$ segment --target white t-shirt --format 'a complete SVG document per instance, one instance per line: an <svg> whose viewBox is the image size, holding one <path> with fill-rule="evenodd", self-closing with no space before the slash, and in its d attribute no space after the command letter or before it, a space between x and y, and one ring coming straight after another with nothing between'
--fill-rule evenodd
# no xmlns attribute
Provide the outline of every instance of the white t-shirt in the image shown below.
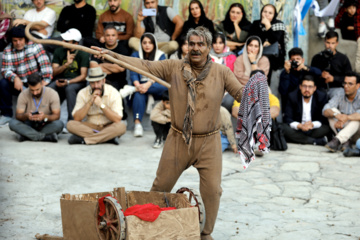
<svg viewBox="0 0 360 240"><path fill-rule="evenodd" d="M47 7L45 7L42 11L38 12L37 13L36 9L31 9L26 12L23 19L29 21L33 22L38 21L44 21L48 23L50 25L44 29L46 30L47 31L47 35L45 35L35 30L32 30L32 32L42 37L43 38L48 38L52 35L54 28L56 19L56 15L55 11Z"/></svg>

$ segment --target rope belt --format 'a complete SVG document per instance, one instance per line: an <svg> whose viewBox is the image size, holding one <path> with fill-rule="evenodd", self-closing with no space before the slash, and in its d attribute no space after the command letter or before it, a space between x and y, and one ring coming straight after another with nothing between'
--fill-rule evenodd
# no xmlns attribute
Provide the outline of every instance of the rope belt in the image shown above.
<svg viewBox="0 0 360 240"><path fill-rule="evenodd" d="M214 131L209 133L203 134L192 134L192 137L196 138L200 138L210 136L215 134L219 132L221 130L219 129L218 129ZM180 134L184 133L180 130L176 128L172 125L171 124L171 128L176 132Z"/></svg>

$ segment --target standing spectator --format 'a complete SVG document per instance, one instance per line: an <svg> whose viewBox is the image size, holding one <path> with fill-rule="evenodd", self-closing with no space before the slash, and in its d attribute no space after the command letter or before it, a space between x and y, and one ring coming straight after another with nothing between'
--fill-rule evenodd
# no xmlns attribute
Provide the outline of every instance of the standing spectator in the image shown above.
<svg viewBox="0 0 360 240"><path fill-rule="evenodd" d="M56 14L55 11L45 6L45 0L32 0L33 4L35 5L35 9L31 9L26 12L23 18L24 19L16 19L13 24L14 26L23 25L27 25L33 22L41 22L46 25L45 26L41 26L37 25L32 27L31 30L32 35L36 37L37 38L44 39L48 38L52 35L55 25L56 18Z"/></svg>
<svg viewBox="0 0 360 240"><path fill-rule="evenodd" d="M341 30L342 39L357 41L358 36L357 35L357 27L355 23L355 20L357 16L357 5L358 5L357 1L353 0L347 0L349 1L345 1L343 7L345 8L345 12L341 14L338 15L335 20L335 26Z"/></svg>
<svg viewBox="0 0 360 240"><path fill-rule="evenodd" d="M100 15L97 26L96 33L96 38L100 43L105 44L105 37L104 30L106 26L110 25L114 26L117 31L117 38L119 41L123 41L128 45L128 41L133 34L134 26L134 22L133 17L126 11L120 8L121 0L108 0L109 10L105 11L104 13Z"/></svg>
<svg viewBox="0 0 360 240"><path fill-rule="evenodd" d="M248 36L250 30L251 24L246 17L246 13L242 4L238 3L233 3L229 8L226 14L225 18L220 24L216 26L216 31L221 32L225 34L227 38L227 45L231 51L236 51L236 52L240 51L243 47Z"/></svg>
<svg viewBox="0 0 360 240"><path fill-rule="evenodd" d="M106 83L109 84L118 90L122 89L127 84L125 68L120 67L118 64L112 63L106 60L103 60L96 58L92 55L91 57L90 68L92 68L100 66L103 72L107 74ZM129 56L130 52L128 46L125 41L118 41L118 34L116 28L112 25L107 25L104 30L104 37L105 39L104 48L123 55ZM123 115L122 119L125 120L127 119L127 113L125 112L125 108L123 108ZM123 99L122 101L123 105L124 105Z"/></svg>
<svg viewBox="0 0 360 240"><path fill-rule="evenodd" d="M315 55L312 60L311 66L319 68L322 72L321 76L316 85L320 88L325 89L328 93L330 99L339 92L343 92L342 87L345 77L345 73L351 71L351 65L349 60L347 56L339 52L336 48L338 45L338 33L334 31L330 31L326 33L325 40L325 50Z"/></svg>
<svg viewBox="0 0 360 240"><path fill-rule="evenodd" d="M62 130L64 126L63 122L59 120L60 116L60 103L58 94L52 89L43 85L41 77L38 73L33 73L28 78L28 84L29 88L21 92L18 99L16 110L16 119L12 119L9 124L11 130L19 134L19 141L21 142L26 140L37 141L44 141L57 142L58 140L57 136Z"/></svg>
<svg viewBox="0 0 360 240"><path fill-rule="evenodd" d="M134 38L129 39L129 46L136 51L139 51L139 47L140 37L145 33L153 33L158 43L159 49L169 55L178 49L178 44L176 40L180 34L184 23L180 16L176 14L172 8L165 6L158 6L158 0L144 0L144 5L146 9L156 9L156 16L144 16L142 11L139 11L137 18L137 22L134 31Z"/></svg>
<svg viewBox="0 0 360 240"><path fill-rule="evenodd" d="M151 123L153 127L154 131L156 135L156 138L154 142L153 148L158 148L162 147L167 137L170 127L171 117L170 104L168 91L166 91L162 94L161 101L157 103L151 112L150 117Z"/></svg>
<svg viewBox="0 0 360 240"><path fill-rule="evenodd" d="M343 90L332 98L330 100L323 108L323 115L328 118L330 126L336 135L325 147L329 149L332 152L336 152L341 148L342 151L351 146L351 140L356 141L360 136L360 94L358 90L360 86L360 77L357 73L353 72L348 72L345 77Z"/></svg>
<svg viewBox="0 0 360 240"><path fill-rule="evenodd" d="M77 95L75 107L72 112L74 120L69 121L67 125L68 131L73 134L68 140L68 144L85 144L89 145L107 142L110 142L118 145L119 143L117 138L126 132L126 127L122 121L122 108L123 108L120 95L118 91L110 85L105 83L106 74L98 67L89 69L89 74L86 79L89 83L89 85L81 90Z"/></svg>
<svg viewBox="0 0 360 240"><path fill-rule="evenodd" d="M327 120L322 114L321 110L328 101L327 94L316 89L315 78L310 75L305 75L300 81L299 88L292 92L288 95L284 113L284 134L287 141L295 143L308 144L320 145L324 146L327 142L327 136L330 134L331 130L328 125Z"/></svg>
<svg viewBox="0 0 360 240"><path fill-rule="evenodd" d="M0 3L0 52L2 52L4 50L8 43L7 41L7 37L6 35L8 31L11 27L12 23L12 19L11 15L8 14L3 11L2 10L2 6Z"/></svg>
<svg viewBox="0 0 360 240"><path fill-rule="evenodd" d="M96 16L96 11L94 7L88 4L87 4L85 0L74 0L74 4L67 6L63 8L59 16L57 24L57 30L62 33L63 33L72 28L78 29L81 33L82 37L92 37L93 33Z"/></svg>
<svg viewBox="0 0 360 240"><path fill-rule="evenodd" d="M252 35L259 36L263 44L264 49L263 51L265 52L267 48L274 44L278 49L278 54L272 54L274 53L267 54L263 53L269 58L270 64L270 68L268 78L269 86L271 83L272 72L283 68L285 60L286 50L286 45L288 38L285 26L283 22L277 19L277 14L275 6L271 4L266 4L261 11L261 19L254 21L251 27L249 35L252 36ZM273 76L276 78L277 74Z"/></svg>
<svg viewBox="0 0 360 240"><path fill-rule="evenodd" d="M142 119L145 112L146 107L146 103L150 94L154 98L160 98L167 88L142 75L132 71L130 73L130 77L133 84L136 88L136 92L134 93L132 106L133 112L133 116L135 125L134 130L134 137L143 137L143 128L141 124ZM153 34L149 33L145 33L141 38L140 46L139 47L140 51L134 53L130 56L150 61L157 61L166 59L165 54L160 50L158 48L156 40Z"/></svg>
<svg viewBox="0 0 360 240"><path fill-rule="evenodd" d="M207 28L212 34L214 36L215 33L214 26L213 22L209 19L206 16L203 6L199 0L191 0L188 8L189 12L188 20L184 23L182 30L181 36L183 36L187 34L188 30L192 28L194 29L199 26L202 26Z"/></svg>
<svg viewBox="0 0 360 240"><path fill-rule="evenodd" d="M324 38L328 30L330 31L334 31L335 29L335 25L334 16L329 16L328 20L328 24L326 26L325 19L326 21L325 17L320 17L318 18L319 20L318 35L320 38ZM328 6L328 5L331 0L317 0L318 3L321 10ZM335 10L334 8L334 12L336 12Z"/></svg>
<svg viewBox="0 0 360 240"><path fill-rule="evenodd" d="M73 49L68 49L60 47L55 50L52 65L54 76L57 79L48 85L58 92L62 103L65 99L67 100L68 120L72 120L72 111L75 105L76 100L76 96L79 90L86 86L85 78L86 78L89 65L89 54L85 52ZM77 45L81 39L81 33L76 29L72 28L60 35L65 43L66 42Z"/></svg>
<svg viewBox="0 0 360 240"><path fill-rule="evenodd" d="M180 35L179 46L179 47L177 51L173 53L170 57L170 59L184 59L185 57L188 53L188 41L186 39L186 35L182 35L181 37Z"/></svg>
<svg viewBox="0 0 360 240"><path fill-rule="evenodd" d="M287 97L289 93L294 91L299 88L300 82L305 75L312 75L316 78L320 77L321 73L320 69L310 66L305 65L305 60L303 57L303 52L301 48L294 47L290 50L288 54L289 56L289 60L285 61L284 65L284 69L280 75L280 83L278 89L281 96L282 104L285 108L287 100Z"/></svg>
<svg viewBox="0 0 360 240"><path fill-rule="evenodd" d="M23 24L22 26L13 27L9 32L9 38L11 42L3 51L1 69L1 73L4 78L0 82L0 109L2 116L0 119L0 125L7 124L13 115L12 104L12 95L17 95L27 86L27 78L30 74L38 72L40 73L44 82L45 86L51 81L53 73L50 62L41 44L34 43L26 38Z"/></svg>

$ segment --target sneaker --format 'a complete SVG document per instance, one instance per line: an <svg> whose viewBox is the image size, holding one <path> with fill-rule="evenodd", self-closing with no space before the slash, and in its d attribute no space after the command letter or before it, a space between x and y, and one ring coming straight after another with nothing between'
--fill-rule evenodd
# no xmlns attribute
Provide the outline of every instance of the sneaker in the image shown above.
<svg viewBox="0 0 360 240"><path fill-rule="evenodd" d="M0 125L4 125L8 124L8 122L13 118L6 116L1 116L0 119Z"/></svg>
<svg viewBox="0 0 360 240"><path fill-rule="evenodd" d="M24 141L28 139L24 136L19 134L17 134L17 138L19 142L23 142Z"/></svg>
<svg viewBox="0 0 360 240"><path fill-rule="evenodd" d="M65 134L69 133L66 127L64 127L62 131L63 134Z"/></svg>
<svg viewBox="0 0 360 240"><path fill-rule="evenodd" d="M134 131L134 137L142 137L143 135L143 128L141 124L139 123L137 124L135 124Z"/></svg>
<svg viewBox="0 0 360 240"><path fill-rule="evenodd" d="M335 30L335 25L334 18L329 18L328 23L329 30Z"/></svg>
<svg viewBox="0 0 360 240"><path fill-rule="evenodd" d="M125 85L119 92L122 98L126 98L127 96L131 95L136 91L136 87L129 85Z"/></svg>
<svg viewBox="0 0 360 240"><path fill-rule="evenodd" d="M355 149L347 148L343 153L344 156L347 157L360 156L360 151L359 149Z"/></svg>
<svg viewBox="0 0 360 240"><path fill-rule="evenodd" d="M51 133L53 134L49 134L45 135L45 136L42 140L42 141L51 142L58 142L58 137L56 133Z"/></svg>
<svg viewBox="0 0 360 240"><path fill-rule="evenodd" d="M341 146L341 151L344 151L346 149L351 148L351 144L349 140L347 141L343 144Z"/></svg>
<svg viewBox="0 0 360 240"><path fill-rule="evenodd" d="M162 140L157 138L154 143L153 148L156 149L161 148L163 145L163 141Z"/></svg>
<svg viewBox="0 0 360 240"><path fill-rule="evenodd" d="M328 140L326 136L322 137L324 138L319 138L315 139L314 144L314 145L325 146L328 142Z"/></svg>
<svg viewBox="0 0 360 240"><path fill-rule="evenodd" d="M68 143L72 145L73 144L85 144L84 140L83 138L76 135L71 135L68 140Z"/></svg>
<svg viewBox="0 0 360 240"><path fill-rule="evenodd" d="M325 23L320 23L319 26L318 31L318 35L320 38L324 38L326 34L327 30L327 28Z"/></svg>
<svg viewBox="0 0 360 240"><path fill-rule="evenodd" d="M337 152L340 148L341 144L339 140L335 137L332 140L326 144L325 147L330 150L330 151L334 153L335 152Z"/></svg>

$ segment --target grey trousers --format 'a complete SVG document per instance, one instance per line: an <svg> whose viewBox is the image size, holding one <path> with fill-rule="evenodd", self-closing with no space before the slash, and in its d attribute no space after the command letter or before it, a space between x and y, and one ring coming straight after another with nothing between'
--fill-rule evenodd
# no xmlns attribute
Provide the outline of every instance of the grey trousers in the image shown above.
<svg viewBox="0 0 360 240"><path fill-rule="evenodd" d="M59 134L62 130L64 126L63 122L59 120L54 121L46 123L43 127L39 128L37 128L36 123L31 121L27 121L23 122L16 119L12 119L9 123L9 129L33 141L38 141L42 140L45 136L46 135L50 134L55 133Z"/></svg>

